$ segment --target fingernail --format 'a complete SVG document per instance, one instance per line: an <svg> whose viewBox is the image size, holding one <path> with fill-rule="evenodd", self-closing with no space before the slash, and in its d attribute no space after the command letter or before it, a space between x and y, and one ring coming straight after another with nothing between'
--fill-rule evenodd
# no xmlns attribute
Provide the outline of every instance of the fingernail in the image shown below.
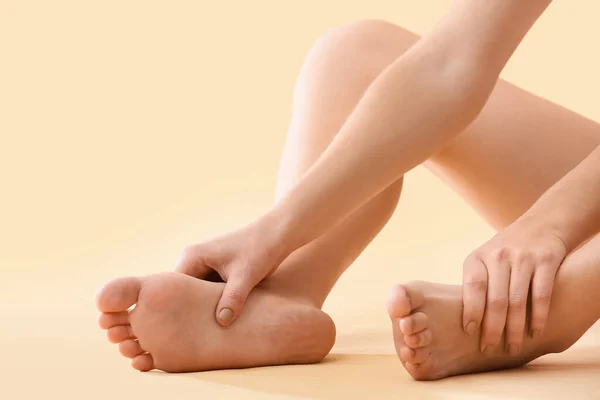
<svg viewBox="0 0 600 400"><path fill-rule="evenodd" d="M233 312L229 309L228 308L224 308L219 312L218 316L220 320L226 324L227 324L231 321L233 316Z"/></svg>
<svg viewBox="0 0 600 400"><path fill-rule="evenodd" d="M519 346L515 344L512 344L508 346L508 351L509 355L517 355L520 351L520 350Z"/></svg>
<svg viewBox="0 0 600 400"><path fill-rule="evenodd" d="M540 330L533 330L531 336L532 339L535 339L540 336L541 333Z"/></svg>
<svg viewBox="0 0 600 400"><path fill-rule="evenodd" d="M470 322L466 325L466 330L467 334L471 335L475 334L477 329L477 325L474 321Z"/></svg>

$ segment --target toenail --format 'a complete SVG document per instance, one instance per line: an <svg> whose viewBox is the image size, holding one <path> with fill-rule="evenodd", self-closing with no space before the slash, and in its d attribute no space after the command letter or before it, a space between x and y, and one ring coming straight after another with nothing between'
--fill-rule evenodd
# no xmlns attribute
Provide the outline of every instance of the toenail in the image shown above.
<svg viewBox="0 0 600 400"><path fill-rule="evenodd" d="M410 327L411 321L405 318L401 318L399 322L399 327L402 333L406 334L410 334L411 331Z"/></svg>
<svg viewBox="0 0 600 400"><path fill-rule="evenodd" d="M233 312L229 309L227 308L223 308L219 313L219 319L226 324L230 322L233 316Z"/></svg>
<svg viewBox="0 0 600 400"><path fill-rule="evenodd" d="M508 346L508 351L509 355L513 356L518 354L520 351L520 350L519 346L515 344L512 344Z"/></svg>
<svg viewBox="0 0 600 400"><path fill-rule="evenodd" d="M475 334L477 329L477 325L474 321L470 322L466 325L466 329L465 329L468 335L474 335Z"/></svg>

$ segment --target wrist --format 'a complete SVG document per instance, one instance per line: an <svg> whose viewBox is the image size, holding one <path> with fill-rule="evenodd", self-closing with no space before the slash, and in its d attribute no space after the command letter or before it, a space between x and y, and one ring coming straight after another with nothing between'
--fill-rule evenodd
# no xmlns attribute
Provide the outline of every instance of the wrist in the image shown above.
<svg viewBox="0 0 600 400"><path fill-rule="evenodd" d="M540 213L527 211L520 219L525 221L530 224L536 226L537 230L549 233L561 242L562 242L567 254L577 246L577 243L574 243L573 236L568 225L563 218L559 218L555 215L551 213Z"/></svg>
<svg viewBox="0 0 600 400"><path fill-rule="evenodd" d="M257 224L259 233L264 240L272 258L281 262L294 251L303 245L298 239L294 227L292 216L280 207L275 206L257 220Z"/></svg>

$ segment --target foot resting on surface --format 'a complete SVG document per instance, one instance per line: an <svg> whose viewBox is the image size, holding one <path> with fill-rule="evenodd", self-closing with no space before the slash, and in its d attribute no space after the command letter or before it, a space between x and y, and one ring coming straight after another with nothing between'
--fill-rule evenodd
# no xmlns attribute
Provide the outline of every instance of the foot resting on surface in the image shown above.
<svg viewBox="0 0 600 400"><path fill-rule="evenodd" d="M399 357L407 372L416 380L434 380L456 375L517 367L525 364L545 354L561 352L572 345L576 339L571 332L561 338L557 326L557 315L550 315L547 328L541 337L534 339L525 337L520 355L509 356L504 347L504 341L482 353L480 349L480 334L470 335L464 332L461 324L463 307L461 286L446 285L423 282L412 282L404 285L398 285L392 289L387 307L392 321L395 346ZM584 333L584 329L577 337Z"/></svg>
<svg viewBox="0 0 600 400"><path fill-rule="evenodd" d="M245 312L235 324L227 328L219 327L214 318L215 308L223 290L224 284L199 280L183 274L169 272L140 278L130 277L113 280L104 286L97 295L96 302L98 308L102 313L99 319L100 328L106 329L109 341L118 344L121 355L132 359L132 366L141 371L158 369L169 372L186 372L286 364L317 363L328 354L335 340L335 327L328 315L307 302L257 287L248 298Z"/></svg>

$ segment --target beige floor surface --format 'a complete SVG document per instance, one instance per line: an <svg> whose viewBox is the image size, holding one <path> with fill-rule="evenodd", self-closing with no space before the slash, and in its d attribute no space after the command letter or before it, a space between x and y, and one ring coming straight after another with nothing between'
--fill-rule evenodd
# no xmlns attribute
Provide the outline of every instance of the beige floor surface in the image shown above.
<svg viewBox="0 0 600 400"><path fill-rule="evenodd" d="M182 246L237 226L265 210L271 200L278 161L290 113L292 87L303 57L314 39L329 27L361 18L386 18L421 34L436 21L450 1L373 0L368 2L327 1L181 2L109 2L4 0L0 4L0 229L0 399L213 398L344 398L555 399L600 398L600 327L593 329L568 353L546 357L522 370L456 378L434 383L416 383L402 370L394 355L384 302L391 283L416 278L449 283L459 283L462 258L493 233L459 198L423 168L410 173L399 210L381 235L341 280L324 307L337 321L339 336L333 352L321 365L278 367L179 375L134 372L95 326L94 291L107 279L121 275L147 274L171 268ZM599 121L600 61L596 51L600 5L594 0L557 1L540 20L502 74L510 81Z"/></svg>

